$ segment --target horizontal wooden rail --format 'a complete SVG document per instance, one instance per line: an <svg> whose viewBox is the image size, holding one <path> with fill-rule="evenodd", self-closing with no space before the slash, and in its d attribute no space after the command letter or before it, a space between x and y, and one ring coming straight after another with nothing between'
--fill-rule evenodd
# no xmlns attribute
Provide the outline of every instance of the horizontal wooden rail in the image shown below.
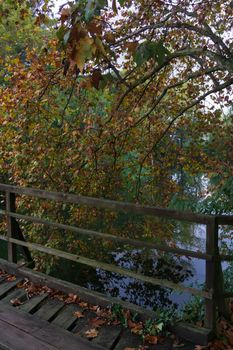
<svg viewBox="0 0 233 350"><path fill-rule="evenodd" d="M216 215L216 218L218 225L233 225L233 215Z"/></svg>
<svg viewBox="0 0 233 350"><path fill-rule="evenodd" d="M161 218L167 218L176 220L196 223L205 224L209 223L213 217L213 216L173 210L167 209L148 206L144 206L137 204L125 202L116 201L100 198L87 197L79 195L63 193L59 192L51 192L38 189L30 188L26 188L15 186L0 184L0 191L14 193L19 195L23 195L46 199L60 201L65 203L69 203L90 206L103 209L107 209L120 211L127 212L140 215L150 215L157 216Z"/></svg>
<svg viewBox="0 0 233 350"><path fill-rule="evenodd" d="M148 276L133 272L124 268L119 267L111 264L102 262L87 258L82 256L69 253L56 249L43 246L39 244L27 242L12 238L8 238L7 236L0 235L1 240L9 241L12 243L27 247L45 253L59 257L89 266L94 268L101 269L114 273L116 273L142 281L150 284L164 287L169 288L183 292L187 292L207 299L212 299L212 291L204 291L189 287L184 286L170 281L156 278Z"/></svg>
<svg viewBox="0 0 233 350"><path fill-rule="evenodd" d="M232 297L233 293L229 292L224 292L224 284L221 265L221 261L233 261L233 255L219 254L218 242L218 238L219 225L233 225L233 215L206 215L167 209L99 198L87 197L79 195L66 193L46 191L38 189L29 188L0 184L0 192L4 192L5 198L5 206L1 206L6 210L0 210L0 215L5 215L7 222L7 235L0 238L8 242L8 259L13 260L13 251L16 245L35 250L86 265L96 269L102 269L114 273L158 286L189 293L205 298L205 326L214 332L216 328L216 313L218 308L220 314L227 315L224 302L226 297ZM45 246L36 243L26 242L19 237L15 237L14 233L13 224L16 219L74 232L83 235L105 239L130 246L153 249L205 260L206 266L205 290L200 290L170 281L151 276L144 275L135 271L112 264L99 261ZM162 243L143 241L143 238L135 240L129 238L77 227L60 223L37 217L16 213L15 200L15 195L27 196L60 202L86 206L115 211L120 211L137 215L150 216L154 216L160 219L167 219L202 224L206 225L206 252L201 252L175 247Z"/></svg>
<svg viewBox="0 0 233 350"><path fill-rule="evenodd" d="M55 222L46 220L36 217L19 214L14 213L10 212L9 215L14 218L31 222L61 229L67 230L78 233L84 235L97 236L103 239L107 239L129 245L141 248L145 247L152 249L157 249L161 251L164 251L180 255L202 259L210 261L214 258L210 255L205 253L194 251L184 249L176 247L171 247L167 245L155 243L139 240L135 240L124 237L121 237L110 234L85 229L74 226L62 224ZM4 215L7 213L3 210L0 210L0 215Z"/></svg>
<svg viewBox="0 0 233 350"><path fill-rule="evenodd" d="M229 261L227 262L233 261L233 255L220 254L220 260L223 261Z"/></svg>

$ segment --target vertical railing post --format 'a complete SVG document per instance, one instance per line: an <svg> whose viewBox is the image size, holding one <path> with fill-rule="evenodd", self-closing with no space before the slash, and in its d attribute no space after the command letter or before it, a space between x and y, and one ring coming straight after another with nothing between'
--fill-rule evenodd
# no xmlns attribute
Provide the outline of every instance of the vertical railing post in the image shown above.
<svg viewBox="0 0 233 350"><path fill-rule="evenodd" d="M10 238L15 238L15 223L13 219L10 214L10 212L15 212L16 208L15 199L15 194L7 191L6 194L6 210L7 228L8 248L8 261L16 263L17 261L17 248L15 243L10 242Z"/></svg>
<svg viewBox="0 0 233 350"><path fill-rule="evenodd" d="M217 280L218 246L218 227L215 216L208 221L206 229L206 253L211 255L212 257L211 261L206 261L206 289L212 291L213 295L211 300L206 298L205 305L205 327L211 329L214 333L216 329L216 311L217 313L216 306Z"/></svg>

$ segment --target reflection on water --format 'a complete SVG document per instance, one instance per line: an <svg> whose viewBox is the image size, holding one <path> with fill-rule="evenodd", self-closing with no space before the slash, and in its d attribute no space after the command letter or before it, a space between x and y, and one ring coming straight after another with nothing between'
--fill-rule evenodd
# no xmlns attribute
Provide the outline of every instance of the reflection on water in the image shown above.
<svg viewBox="0 0 233 350"><path fill-rule="evenodd" d="M180 293L168 288L157 286L117 274L104 271L100 269L96 269L62 259L54 260L51 266L45 260L44 271L52 275L83 286L102 293L128 301L147 308L155 310L159 308L167 309L172 308L181 308L193 297L188 293ZM167 253L163 253L153 249L137 249L127 246L120 246L114 245L107 250L94 239L88 239L84 237L81 242L87 245L91 255L86 255L91 258L96 257L92 254L95 250L107 262L114 264L122 268L127 269L156 278L164 279L187 286L198 287L203 286L205 281L205 261L200 259L190 258ZM181 248L204 252L206 243L206 230L205 225L174 224L173 236L170 242L166 240L167 245L171 243ZM229 236L229 227L224 234L224 229L219 230L222 238L221 249L229 249L232 245L232 235ZM64 245L64 240L62 248L69 251L69 247ZM72 253L80 254L81 252L73 249ZM224 263L222 268L226 269L230 266ZM1 249L2 246L0 242L0 256L4 253ZM150 241L155 241L153 236ZM42 259L46 259L45 255Z"/></svg>

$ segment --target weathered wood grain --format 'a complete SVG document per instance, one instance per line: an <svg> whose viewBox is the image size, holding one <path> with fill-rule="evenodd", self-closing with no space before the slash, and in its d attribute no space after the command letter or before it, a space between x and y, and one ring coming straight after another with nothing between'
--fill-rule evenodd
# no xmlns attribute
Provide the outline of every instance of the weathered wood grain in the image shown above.
<svg viewBox="0 0 233 350"><path fill-rule="evenodd" d="M118 326L102 326L99 331L99 333L97 337L92 340L94 341L92 341L94 344L98 344L104 347L105 347L106 350L109 350L114 349L115 346L119 340L122 332L122 328Z"/></svg>
<svg viewBox="0 0 233 350"><path fill-rule="evenodd" d="M31 315L15 309L0 302L0 335L1 333L0 342L0 346L5 345L10 345L9 350L62 350L66 349L73 350L105 350L101 346L92 344L85 340L51 324L46 321L42 320L34 315ZM8 338L4 340L2 336L2 331L4 328L6 324L8 329L10 329L11 339L18 339L18 337L24 340L24 348L21 341L18 345L16 341L9 343ZM39 347L35 348L29 345L34 344L38 341Z"/></svg>
<svg viewBox="0 0 233 350"><path fill-rule="evenodd" d="M15 289L10 292L3 298L0 300L6 304L10 303L11 300L17 299L22 302L26 300L27 298L27 294L24 289Z"/></svg>
<svg viewBox="0 0 233 350"><path fill-rule="evenodd" d="M26 188L2 184L0 184L0 191L6 192L6 191L21 195L25 195L34 197L47 199L69 203L78 204L100 208L128 212L140 215L151 215L173 219L184 221L194 222L198 223L207 224L212 216L187 212L173 210L140 205L132 203L109 200L101 198L86 197L79 195L57 192L51 192L43 190L32 188Z"/></svg>
<svg viewBox="0 0 233 350"><path fill-rule="evenodd" d="M16 287L18 283L19 283L23 280L19 278L15 278L17 279L13 281L6 281L0 284L0 299L4 297L8 292Z"/></svg>
<svg viewBox="0 0 233 350"><path fill-rule="evenodd" d="M68 330L74 325L78 317L74 316L74 312L78 309L76 305L70 304L71 305L66 305L52 322L52 324L53 324L62 328Z"/></svg>
<svg viewBox="0 0 233 350"><path fill-rule="evenodd" d="M64 304L64 303L58 300L52 299L47 299L41 306L35 314L37 316L47 321L50 321L55 318L55 317L62 308L63 308Z"/></svg>
<svg viewBox="0 0 233 350"><path fill-rule="evenodd" d="M32 297L21 305L20 304L19 309L25 312L32 313L33 313L38 309L40 304L48 297L48 295L47 293L43 293L45 294L36 295Z"/></svg>

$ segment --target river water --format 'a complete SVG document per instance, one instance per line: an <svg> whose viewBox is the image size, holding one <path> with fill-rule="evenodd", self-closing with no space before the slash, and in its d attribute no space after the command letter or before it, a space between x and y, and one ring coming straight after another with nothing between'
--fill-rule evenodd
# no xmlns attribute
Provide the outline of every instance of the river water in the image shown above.
<svg viewBox="0 0 233 350"><path fill-rule="evenodd" d="M174 307L181 310L191 299L192 295L188 293L181 293L162 287L153 285L137 280L117 274L104 271L100 269L94 269L62 259L58 259L44 264L43 271L52 275L89 288L136 304L151 309L163 308L168 309ZM121 247L115 247L107 252L104 252L106 260L120 267L158 278L166 279L188 286L203 288L205 280L205 261L200 259L190 258L167 253L164 254L154 249L137 249L128 247L124 249ZM180 224L174 231L175 242L177 247L204 252L206 243L206 230L204 225L190 225L187 236L187 226L185 230L186 234L182 234L183 227ZM225 249L233 247L232 234L228 226L225 231L221 228L220 235L222 236L221 247ZM6 258L6 247L5 243L0 242L0 257ZM94 250L95 240L90 239L89 244ZM224 262L222 266L225 271L230 266Z"/></svg>

